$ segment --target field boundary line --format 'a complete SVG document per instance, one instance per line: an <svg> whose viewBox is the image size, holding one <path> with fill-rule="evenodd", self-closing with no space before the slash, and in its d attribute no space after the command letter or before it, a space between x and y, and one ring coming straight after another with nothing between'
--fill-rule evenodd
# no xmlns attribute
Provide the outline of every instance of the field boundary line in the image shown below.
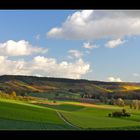
<svg viewBox="0 0 140 140"><path fill-rule="evenodd" d="M71 126L76 128L81 129L81 128L75 125L74 125L67 120L60 112L56 111L59 117L66 123Z"/></svg>

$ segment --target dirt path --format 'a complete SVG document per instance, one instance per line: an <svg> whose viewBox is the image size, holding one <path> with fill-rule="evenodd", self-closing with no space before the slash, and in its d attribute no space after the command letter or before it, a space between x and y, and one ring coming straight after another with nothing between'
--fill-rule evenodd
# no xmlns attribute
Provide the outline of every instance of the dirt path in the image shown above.
<svg viewBox="0 0 140 140"><path fill-rule="evenodd" d="M60 112L56 111L58 115L64 122L73 127L77 129L81 129L81 128L75 125L74 125L67 120Z"/></svg>

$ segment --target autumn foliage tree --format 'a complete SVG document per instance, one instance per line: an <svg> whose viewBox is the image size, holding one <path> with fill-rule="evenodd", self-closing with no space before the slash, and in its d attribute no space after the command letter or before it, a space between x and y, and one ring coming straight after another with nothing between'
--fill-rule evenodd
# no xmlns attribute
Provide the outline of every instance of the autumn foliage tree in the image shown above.
<svg viewBox="0 0 140 140"><path fill-rule="evenodd" d="M123 99L119 98L116 100L116 105L120 106L124 106L125 104Z"/></svg>
<svg viewBox="0 0 140 140"><path fill-rule="evenodd" d="M12 97L16 97L17 96L15 91L14 91L10 94Z"/></svg>

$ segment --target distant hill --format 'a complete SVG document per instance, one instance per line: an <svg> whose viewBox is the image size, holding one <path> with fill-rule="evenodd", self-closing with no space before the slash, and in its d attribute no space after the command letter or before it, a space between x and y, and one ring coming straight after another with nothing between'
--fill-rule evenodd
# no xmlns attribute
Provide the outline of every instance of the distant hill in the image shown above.
<svg viewBox="0 0 140 140"><path fill-rule="evenodd" d="M0 76L0 90L9 93L13 91L14 91L19 95L33 95L34 97L35 93L38 97L44 96L45 97L51 96L72 97L82 98L80 97L89 98L101 98L99 97L116 98L121 97L125 99L125 98L134 99L140 99L140 83L119 82L110 82L96 81L92 81L81 79L78 80L72 79L61 78L43 77L27 76L11 75L2 75L4 76Z"/></svg>

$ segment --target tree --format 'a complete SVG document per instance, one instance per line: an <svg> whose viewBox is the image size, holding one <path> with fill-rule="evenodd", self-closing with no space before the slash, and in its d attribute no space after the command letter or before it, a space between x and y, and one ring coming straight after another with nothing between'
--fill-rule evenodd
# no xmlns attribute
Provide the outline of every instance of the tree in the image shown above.
<svg viewBox="0 0 140 140"><path fill-rule="evenodd" d="M138 103L138 108L140 111L140 101L139 99L137 105Z"/></svg>
<svg viewBox="0 0 140 140"><path fill-rule="evenodd" d="M54 103L56 103L55 99L53 102Z"/></svg>
<svg viewBox="0 0 140 140"><path fill-rule="evenodd" d="M125 104L123 99L119 98L116 100L116 105L120 106L124 106Z"/></svg>
<svg viewBox="0 0 140 140"><path fill-rule="evenodd" d="M110 113L107 115L110 117L113 115Z"/></svg>
<svg viewBox="0 0 140 140"><path fill-rule="evenodd" d="M110 105L115 105L115 100L113 99L112 98L109 102Z"/></svg>
<svg viewBox="0 0 140 140"><path fill-rule="evenodd" d="M29 95L25 92L20 93L21 96L25 96Z"/></svg>
<svg viewBox="0 0 140 140"><path fill-rule="evenodd" d="M133 106L131 105L133 104L130 104L130 108L131 110Z"/></svg>
<svg viewBox="0 0 140 140"><path fill-rule="evenodd" d="M101 101L99 102L105 102L105 97L104 96L100 96L99 100Z"/></svg>
<svg viewBox="0 0 140 140"><path fill-rule="evenodd" d="M125 114L126 112L126 110L124 109L122 109L122 113Z"/></svg>
<svg viewBox="0 0 140 140"><path fill-rule="evenodd" d="M14 91L10 94L12 97L16 97L16 92Z"/></svg>
<svg viewBox="0 0 140 140"><path fill-rule="evenodd" d="M82 97L80 98L84 98L84 93L83 93L79 95Z"/></svg>
<svg viewBox="0 0 140 140"><path fill-rule="evenodd" d="M132 104L131 102L132 108L136 109L140 109L140 100L132 100Z"/></svg>
<svg viewBox="0 0 140 140"><path fill-rule="evenodd" d="M115 112L113 112L112 115L114 117L122 117L122 114L124 113L117 111Z"/></svg>
<svg viewBox="0 0 140 140"><path fill-rule="evenodd" d="M111 116L114 117L130 117L131 116L130 113L126 112L125 108L124 110L123 108L122 111L118 111L112 112L112 115ZM110 117L110 114L108 116Z"/></svg>
<svg viewBox="0 0 140 140"><path fill-rule="evenodd" d="M140 101L136 100L132 100L132 107L135 109L139 108L138 107L138 102Z"/></svg>
<svg viewBox="0 0 140 140"><path fill-rule="evenodd" d="M59 93L55 93L56 98L58 95L59 97Z"/></svg>

